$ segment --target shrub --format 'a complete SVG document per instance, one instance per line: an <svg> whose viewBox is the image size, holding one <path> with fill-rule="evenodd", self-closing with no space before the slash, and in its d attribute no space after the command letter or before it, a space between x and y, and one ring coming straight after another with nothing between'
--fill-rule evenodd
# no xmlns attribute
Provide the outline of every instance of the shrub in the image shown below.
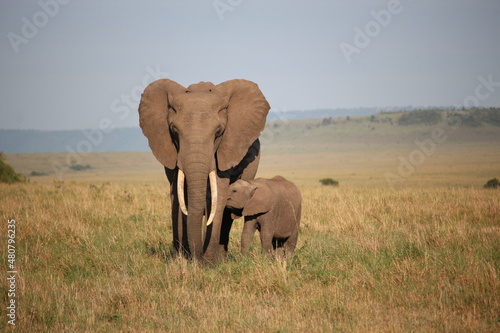
<svg viewBox="0 0 500 333"><path fill-rule="evenodd" d="M45 172L33 171L30 174L30 176L44 176L49 174Z"/></svg>
<svg viewBox="0 0 500 333"><path fill-rule="evenodd" d="M92 165L87 165L73 164L73 165L69 167L74 171L82 171L93 168L90 166Z"/></svg>
<svg viewBox="0 0 500 333"><path fill-rule="evenodd" d="M26 180L25 176L21 174L15 172L13 168L8 164L4 162L3 157L4 159L3 153L0 152L0 182L5 183L9 183L9 184L17 182L25 182Z"/></svg>
<svg viewBox="0 0 500 333"><path fill-rule="evenodd" d="M321 179L318 181L322 183L322 185L329 186L339 186L339 182L330 178L323 178L325 179Z"/></svg>
<svg viewBox="0 0 500 333"><path fill-rule="evenodd" d="M321 126L327 126L333 123L334 123L336 122L332 120L334 119L330 117L331 118L324 118L321 122Z"/></svg>
<svg viewBox="0 0 500 333"><path fill-rule="evenodd" d="M417 124L432 125L438 123L441 119L441 115L438 111L432 110L417 110L413 111L403 114L398 120L398 125L412 125Z"/></svg>
<svg viewBox="0 0 500 333"><path fill-rule="evenodd" d="M448 126L459 126L474 127L478 127L482 126L482 122L480 117L473 113L469 112L467 113L450 113L448 116Z"/></svg>
<svg viewBox="0 0 500 333"><path fill-rule="evenodd" d="M493 179L488 180L486 184L485 183L484 188L491 188L495 189L499 187L500 185L499 180L497 178L493 178Z"/></svg>
<svg viewBox="0 0 500 333"><path fill-rule="evenodd" d="M477 109L463 110L460 112L448 112L448 126L456 126L479 127L484 125L482 124L487 124L496 126L500 126L500 109L496 108L491 108L487 109Z"/></svg>
<svg viewBox="0 0 500 333"><path fill-rule="evenodd" d="M500 126L500 110L495 108L491 108L486 110L481 110L481 117L483 121L489 124L497 126Z"/></svg>

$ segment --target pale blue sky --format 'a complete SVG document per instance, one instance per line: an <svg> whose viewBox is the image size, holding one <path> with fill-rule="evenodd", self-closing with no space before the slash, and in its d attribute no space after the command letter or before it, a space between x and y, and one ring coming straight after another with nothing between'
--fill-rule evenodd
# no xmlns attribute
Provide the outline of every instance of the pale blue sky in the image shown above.
<svg viewBox="0 0 500 333"><path fill-rule="evenodd" d="M58 0L24 1L0 0L0 129L68 129L97 128L102 119L108 119L115 127L138 126L137 101L143 86L159 77L168 77L186 86L200 81L220 82L235 78L244 78L257 82L275 111L351 107L424 106L431 105L444 106L478 102L483 106L500 106L500 0L431 0L342 1L204 0L146 1ZM358 48L348 60L344 53L348 44ZM372 36L357 36L359 29ZM216 5L226 12L217 14ZM372 13L379 13L379 23Z"/></svg>

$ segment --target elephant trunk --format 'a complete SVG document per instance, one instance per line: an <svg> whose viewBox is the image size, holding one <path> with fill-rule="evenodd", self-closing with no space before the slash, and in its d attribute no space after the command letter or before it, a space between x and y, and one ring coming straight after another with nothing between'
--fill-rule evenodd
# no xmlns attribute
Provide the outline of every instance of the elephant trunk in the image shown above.
<svg viewBox="0 0 500 333"><path fill-rule="evenodd" d="M187 234L189 251L194 258L198 260L202 259L203 251L202 228L204 228L203 221L203 217L205 214L207 198L207 178L210 182L212 205L210 215L207 221L207 225L211 223L215 214L216 204L212 204L217 201L217 190L215 170L210 171L210 167L206 167L212 162L203 163L202 160L207 159L206 156L199 156L195 162L182 163L184 167L179 169L178 180L178 185L179 205L181 210L187 217ZM187 206L184 199L184 179L187 186Z"/></svg>
<svg viewBox="0 0 500 333"><path fill-rule="evenodd" d="M207 174L199 175L192 175L188 172L187 177L188 211L187 222L187 232L189 248L191 254L195 259L200 260L203 254L202 229L202 224L205 208L206 198L207 178Z"/></svg>
<svg viewBox="0 0 500 333"><path fill-rule="evenodd" d="M217 199L218 195L217 190L217 184L216 171L212 170L209 174L209 180L211 192L211 208L210 215L207 220L207 226L213 222L215 216L217 204ZM184 190L185 180L185 176L182 170L179 169L178 179L177 186L177 190L179 198L179 202L180 208L183 214L187 216L188 212L185 202L185 195Z"/></svg>

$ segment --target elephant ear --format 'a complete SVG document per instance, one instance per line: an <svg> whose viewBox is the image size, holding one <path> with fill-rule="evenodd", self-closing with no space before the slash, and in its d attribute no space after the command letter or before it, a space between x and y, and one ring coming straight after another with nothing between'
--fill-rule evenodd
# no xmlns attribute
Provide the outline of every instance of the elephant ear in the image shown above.
<svg viewBox="0 0 500 333"><path fill-rule="evenodd" d="M176 165L177 155L177 151L172 140L168 124L168 120L169 96L185 91L184 87L173 81L168 79L160 79L149 84L144 91L141 97L139 108L140 127L142 128L143 133L147 138L151 149L154 155L161 164L170 169L174 169Z"/></svg>
<svg viewBox="0 0 500 333"><path fill-rule="evenodd" d="M271 208L273 200L272 196L268 188L263 186L255 186L254 184L254 189L252 189L251 193L251 198L244 207L242 212L243 216L250 216L254 215L261 214L268 212Z"/></svg>
<svg viewBox="0 0 500 333"><path fill-rule="evenodd" d="M227 124L219 147L217 151L217 161L219 170L224 171L229 169L239 164L246 154L249 148L259 136L265 125L267 115L270 108L269 104L256 83L250 81L238 79L223 82L216 86L217 90L228 98L227 119Z"/></svg>

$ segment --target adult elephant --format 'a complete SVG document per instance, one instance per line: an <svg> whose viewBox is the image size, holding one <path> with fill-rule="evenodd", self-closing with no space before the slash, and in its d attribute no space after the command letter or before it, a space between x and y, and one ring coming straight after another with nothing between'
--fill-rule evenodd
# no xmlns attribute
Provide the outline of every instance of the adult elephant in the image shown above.
<svg viewBox="0 0 500 333"><path fill-rule="evenodd" d="M245 80L230 80L217 85L207 82L202 82L185 87L169 79L160 79L148 85L142 95L139 107L140 125L154 155L164 167L170 185L173 231L173 243L176 253L199 260L214 262L226 255L232 221L230 212L225 210L228 185L238 179L250 180L254 178L258 167L260 156L260 144L258 138L265 125L266 117L271 108L256 83ZM206 225L203 221L207 215Z"/></svg>

